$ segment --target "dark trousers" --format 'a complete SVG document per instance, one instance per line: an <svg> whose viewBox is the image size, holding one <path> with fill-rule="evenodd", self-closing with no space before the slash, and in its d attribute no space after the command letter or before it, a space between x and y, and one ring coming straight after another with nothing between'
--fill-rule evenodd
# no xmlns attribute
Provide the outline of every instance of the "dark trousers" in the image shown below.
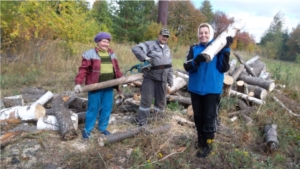
<svg viewBox="0 0 300 169"><path fill-rule="evenodd" d="M204 140L209 139L213 139L214 137L214 133L216 132L217 124L217 119L219 108L221 96L220 94L214 94L200 95L193 93L191 93L191 98L194 114L194 119L198 135L198 139L203 138Z"/></svg>

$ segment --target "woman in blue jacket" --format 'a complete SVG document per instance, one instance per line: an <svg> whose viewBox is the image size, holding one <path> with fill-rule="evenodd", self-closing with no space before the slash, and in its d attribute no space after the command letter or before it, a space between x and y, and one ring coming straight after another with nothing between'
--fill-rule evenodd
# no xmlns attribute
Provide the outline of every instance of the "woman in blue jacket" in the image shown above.
<svg viewBox="0 0 300 169"><path fill-rule="evenodd" d="M198 137L198 146L200 149L195 156L204 158L211 152L213 139L214 139L214 134L216 131L217 123L217 118L222 91L224 76L224 72L228 71L229 67L230 48L229 47L232 42L232 37L227 37L227 42L225 46L212 60L207 62L205 57L201 54L209 44L213 43L214 31L212 26L206 23L202 23L198 28L198 35L199 43L195 45L191 45L186 57L186 61L184 65L185 70L189 73L188 89L191 94L191 97L194 114L194 119L197 131Z"/></svg>

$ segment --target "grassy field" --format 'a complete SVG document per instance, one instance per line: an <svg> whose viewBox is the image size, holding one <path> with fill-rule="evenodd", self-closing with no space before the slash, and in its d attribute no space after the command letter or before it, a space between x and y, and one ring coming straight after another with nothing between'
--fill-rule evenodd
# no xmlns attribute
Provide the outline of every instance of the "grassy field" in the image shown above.
<svg viewBox="0 0 300 169"><path fill-rule="evenodd" d="M55 154L65 162L66 168L108 168L117 164L120 164L119 160L126 156L126 151L131 148L132 154L126 158L125 168L143 168L147 169L158 168L168 168L172 169L181 168L274 168L300 168L300 117L293 116L272 99L272 96L279 95L284 95L293 101L295 107L300 106L300 65L298 64L267 59L263 56L259 57L267 66L267 71L271 73L271 78L275 80L276 84L286 85L286 88L280 90L281 94L276 91L269 93L266 99L266 104L262 106L254 105L256 111L248 115L253 119L252 125L247 125L240 119L232 121L227 117L227 113L234 111L237 105L235 97L223 98L220 114L221 124L233 131L233 134L229 136L217 134L213 152L207 159L199 159L195 157L196 151L194 147L195 137L195 130L190 128L173 124L172 132L158 137L149 135L147 136L139 135L133 139L129 139L106 147L99 147L96 140L91 140L88 150L80 154L69 151L60 152L63 154ZM23 46L15 57L1 57L1 98L8 96L20 94L21 90L26 87L41 87L55 93L73 90L74 84L74 78L77 73L81 60L81 54L72 56L56 42L48 42L45 49L32 50L33 46ZM131 51L132 44L112 44L112 49L114 49L119 60L121 68L124 72L134 65L138 63ZM273 124L277 124L277 128L279 144L278 150L274 153L269 153L265 151L263 127L267 124ZM188 47L178 47L173 49L173 68L183 70L182 66ZM168 123L172 123L171 115L178 115L186 117L185 109L177 103L169 103L167 110L167 116L164 122ZM132 124L121 124L114 126L109 126L109 130L129 128L135 126ZM48 141L51 134L44 134L37 136L31 136L42 141ZM246 53L238 51L245 61L255 56L255 54ZM94 46L92 45L78 45L82 52ZM152 126L159 125L160 122L151 124ZM236 58L231 53L231 59ZM299 114L300 112L293 112Z"/></svg>

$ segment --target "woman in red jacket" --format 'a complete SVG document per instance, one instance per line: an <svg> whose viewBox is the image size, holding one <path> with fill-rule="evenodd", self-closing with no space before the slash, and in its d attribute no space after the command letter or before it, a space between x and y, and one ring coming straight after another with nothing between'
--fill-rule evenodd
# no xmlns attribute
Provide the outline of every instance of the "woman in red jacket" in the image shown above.
<svg viewBox="0 0 300 169"><path fill-rule="evenodd" d="M111 39L111 35L106 32L99 32L94 38L94 40L97 45L96 47L85 52L82 56L82 62L77 75L75 79L76 86L74 88L75 92L78 93L82 91L81 84L85 81L86 85L102 82L122 77L123 75L120 70L118 62L113 50L109 48L110 43ZM113 87L109 87L107 88L88 92L88 108L86 114L85 122L85 126L82 134L83 138L89 138L92 130L93 130L96 121L98 118L98 129L101 133L109 136L110 132L106 130L113 105ZM121 91L117 88L118 92L121 93Z"/></svg>

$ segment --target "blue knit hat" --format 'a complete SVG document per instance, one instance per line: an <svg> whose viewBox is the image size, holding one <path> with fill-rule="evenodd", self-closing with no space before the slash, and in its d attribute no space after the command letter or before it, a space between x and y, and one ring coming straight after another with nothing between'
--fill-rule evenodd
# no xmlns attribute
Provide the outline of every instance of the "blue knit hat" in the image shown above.
<svg viewBox="0 0 300 169"><path fill-rule="evenodd" d="M106 39L111 40L111 35L109 33L105 32L99 32L94 38L95 43L96 43L102 40L102 39Z"/></svg>

